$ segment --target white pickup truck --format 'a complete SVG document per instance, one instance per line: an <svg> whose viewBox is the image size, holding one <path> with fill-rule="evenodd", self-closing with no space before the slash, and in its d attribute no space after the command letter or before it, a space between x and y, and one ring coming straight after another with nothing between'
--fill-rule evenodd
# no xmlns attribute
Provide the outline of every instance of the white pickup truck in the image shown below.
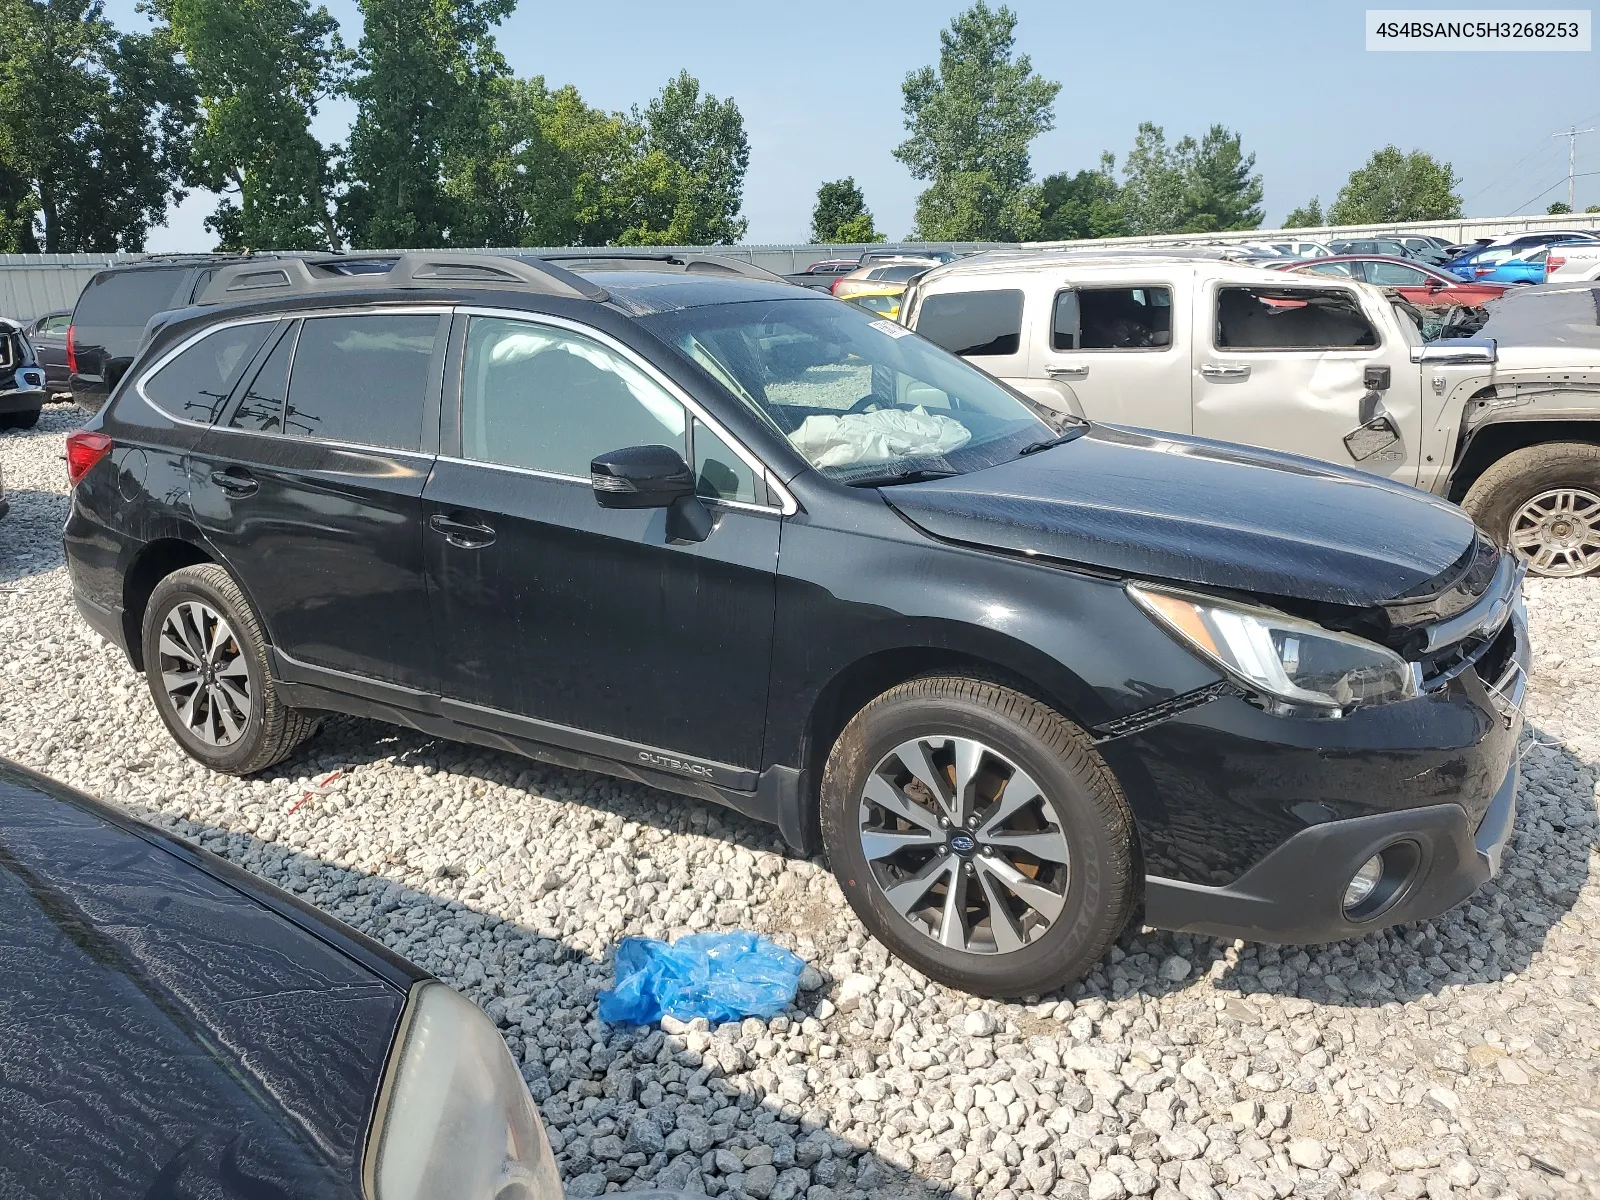
<svg viewBox="0 0 1600 1200"><path fill-rule="evenodd" d="M1490 321L1474 338L1424 342L1413 317L1379 288L1349 280L1279 273L1226 262L1154 255L1090 257L1056 252L998 251L961 260L923 275L907 293L900 320L1047 407L1096 420L1268 447L1374 472L1461 502L1488 531L1523 554L1538 575L1577 576L1600 571L1600 290L1581 285L1527 287L1492 304Z"/></svg>
<svg viewBox="0 0 1600 1200"><path fill-rule="evenodd" d="M1563 283L1600 280L1600 241L1576 241L1551 245L1548 249L1546 264L1547 270L1546 281Z"/></svg>

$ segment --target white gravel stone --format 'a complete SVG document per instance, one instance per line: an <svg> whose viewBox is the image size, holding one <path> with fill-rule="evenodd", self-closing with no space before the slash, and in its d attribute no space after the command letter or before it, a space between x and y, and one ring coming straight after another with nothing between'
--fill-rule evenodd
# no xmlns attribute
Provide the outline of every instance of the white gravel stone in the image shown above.
<svg viewBox="0 0 1600 1200"><path fill-rule="evenodd" d="M353 718L333 717L285 763L249 781L210 774L182 755L155 715L142 680L78 618L60 552L66 500L62 439L79 415L52 405L35 431L0 433L0 461L14 508L0 523L0 754L91 792L285 887L439 974L496 1019L540 1104L571 1197L662 1186L778 1200L862 1200L925 1184L983 1200L1032 1196L1211 1200L1303 1196L1567 1197L1591 1192L1600 1174L1600 882L1595 786L1600 752L1600 651L1594 650L1600 581L1531 581L1527 599L1535 646L1517 825L1501 874L1451 914L1331 946L1279 947L1135 930L1123 937L1085 982L1029 1006L982 1004L927 981L865 936L825 867L787 853L774 830L682 797ZM658 1031L607 1027L595 1021L594 994L611 983L610 953L623 936L753 928L796 950L808 963L796 1005L770 1021L721 1026L663 1021Z"/></svg>

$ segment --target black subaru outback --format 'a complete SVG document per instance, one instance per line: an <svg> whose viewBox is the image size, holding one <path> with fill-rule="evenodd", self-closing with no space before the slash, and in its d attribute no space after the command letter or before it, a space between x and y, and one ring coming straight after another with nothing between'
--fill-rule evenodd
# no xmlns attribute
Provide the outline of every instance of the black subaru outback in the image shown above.
<svg viewBox="0 0 1600 1200"><path fill-rule="evenodd" d="M586 261L579 274L533 258L412 253L360 274L338 261L294 260L223 267L196 306L164 316L104 411L68 441L73 503L65 537L78 608L146 674L157 710L185 751L218 771L249 774L284 758L326 711L359 714L717 801L776 824L797 850L824 848L855 911L880 939L931 977L984 994L1037 993L1083 974L1135 917L1167 928L1290 942L1334 939L1441 913L1494 874L1513 822L1527 642L1518 568L1454 506L1369 475L1243 447L1106 426L1047 424L1009 389L891 321L714 260Z"/></svg>

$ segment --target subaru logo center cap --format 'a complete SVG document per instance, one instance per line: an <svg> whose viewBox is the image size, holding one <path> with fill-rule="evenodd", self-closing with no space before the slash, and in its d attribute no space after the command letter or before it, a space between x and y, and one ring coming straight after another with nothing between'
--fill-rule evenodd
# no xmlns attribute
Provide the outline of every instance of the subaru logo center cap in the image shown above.
<svg viewBox="0 0 1600 1200"><path fill-rule="evenodd" d="M976 847L976 840L971 836L965 833L955 833L949 839L949 847L958 854L970 854Z"/></svg>

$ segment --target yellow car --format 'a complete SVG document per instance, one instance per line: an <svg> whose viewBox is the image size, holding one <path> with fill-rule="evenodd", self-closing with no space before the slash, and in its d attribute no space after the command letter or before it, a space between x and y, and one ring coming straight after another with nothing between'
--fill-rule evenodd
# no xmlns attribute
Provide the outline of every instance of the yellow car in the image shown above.
<svg viewBox="0 0 1600 1200"><path fill-rule="evenodd" d="M905 290L905 284L880 286L874 289L854 292L845 298L850 303L855 304L877 315L893 321L898 319L901 301Z"/></svg>

